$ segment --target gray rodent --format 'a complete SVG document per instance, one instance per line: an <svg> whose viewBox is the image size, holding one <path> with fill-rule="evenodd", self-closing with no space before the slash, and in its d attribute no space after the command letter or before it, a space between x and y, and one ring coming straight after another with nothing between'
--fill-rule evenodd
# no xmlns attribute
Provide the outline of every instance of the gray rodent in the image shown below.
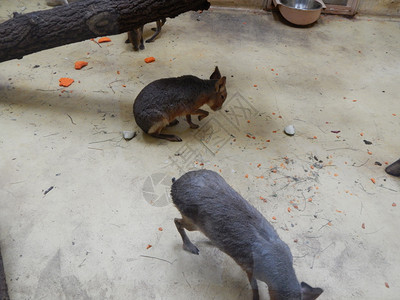
<svg viewBox="0 0 400 300"><path fill-rule="evenodd" d="M182 215L181 219L175 219L175 224L183 240L183 249L194 254L199 254L199 250L189 239L184 229L191 231L198 230L204 233L214 245L234 259L247 274L253 291L253 300L259 299L257 279L267 283L271 300L301 299L306 300L314 300L324 291L319 288L314 288L303 282L299 284L294 270L292 254L288 246L281 240L271 224L267 221L259 211L251 205L231 187L227 183L218 173L208 170L199 170L186 173L172 184L171 193L173 202Z"/></svg>

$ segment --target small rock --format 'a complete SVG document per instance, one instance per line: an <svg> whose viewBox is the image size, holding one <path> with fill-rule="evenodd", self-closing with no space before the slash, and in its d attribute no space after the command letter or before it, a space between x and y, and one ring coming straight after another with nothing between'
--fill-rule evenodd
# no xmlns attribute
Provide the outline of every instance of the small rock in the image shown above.
<svg viewBox="0 0 400 300"><path fill-rule="evenodd" d="M373 143L367 140L363 140L366 145L370 145Z"/></svg>
<svg viewBox="0 0 400 300"><path fill-rule="evenodd" d="M293 125L289 125L285 127L284 130L284 131L287 135L292 136L295 134L295 129Z"/></svg>
<svg viewBox="0 0 400 300"><path fill-rule="evenodd" d="M123 138L128 141L132 139L136 136L136 132L132 131L123 131Z"/></svg>

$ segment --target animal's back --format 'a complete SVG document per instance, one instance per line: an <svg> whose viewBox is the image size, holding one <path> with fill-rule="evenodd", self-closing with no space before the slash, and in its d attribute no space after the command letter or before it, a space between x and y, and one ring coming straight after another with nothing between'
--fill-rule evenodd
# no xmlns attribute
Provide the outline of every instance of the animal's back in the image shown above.
<svg viewBox="0 0 400 300"><path fill-rule="evenodd" d="M215 172L206 170L187 172L172 185L171 195L174 203L183 215L189 217L210 240L220 249L232 257L240 264L250 264L252 259L251 255L254 245L261 239L272 244L282 244L280 239L270 223L263 217L261 213L252 206L227 184L225 180Z"/></svg>

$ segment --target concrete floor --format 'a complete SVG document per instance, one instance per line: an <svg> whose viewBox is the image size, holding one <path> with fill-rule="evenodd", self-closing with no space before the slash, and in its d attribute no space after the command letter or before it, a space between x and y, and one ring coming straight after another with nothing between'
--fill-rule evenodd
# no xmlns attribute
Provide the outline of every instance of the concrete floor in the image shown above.
<svg viewBox="0 0 400 300"><path fill-rule="evenodd" d="M384 173L385 162L397 160L400 155L400 75L400 20L365 17L351 19L326 15L310 28L290 27L273 14L212 9L200 15L193 12L168 20L159 38L137 54L124 42L125 35L111 36L112 42L100 46L91 40L41 52L0 64L0 242L11 299L251 299L251 292L245 273L227 256L216 249L199 233L188 233L200 250L200 256L194 256L184 251L172 218L179 216L168 195L171 179L193 169L205 168L219 172L238 191L264 214L291 249L299 280L324 289L321 299L398 299L400 293L399 240L400 214L400 181ZM132 117L132 104L139 91L148 83L158 78L191 74L207 79L216 64L227 78L228 98L223 108L202 121L198 130L191 130L184 121L167 131L178 133L184 142L173 143L144 136ZM11 11L43 9L46 5L21 1L6 1L0 4L0 16L4 21ZM138 136L127 143L121 136L121 130L136 130ZM57 85L60 77L72 77L76 82L66 89ZM297 134L290 138L281 131L288 124L295 124ZM90 64L78 72L73 66L76 60L86 60ZM260 283L262 300L268 298L265 284ZM143 59L149 56L157 58L154 63L146 64ZM145 29L146 36L151 34L149 24ZM373 142L367 146L362 140Z"/></svg>

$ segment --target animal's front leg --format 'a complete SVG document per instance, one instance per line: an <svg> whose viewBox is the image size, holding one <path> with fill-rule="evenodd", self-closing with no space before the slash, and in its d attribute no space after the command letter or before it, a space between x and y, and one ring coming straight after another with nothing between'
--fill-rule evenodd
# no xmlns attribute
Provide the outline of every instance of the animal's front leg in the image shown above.
<svg viewBox="0 0 400 300"><path fill-rule="evenodd" d="M186 119L188 123L190 126L190 128L195 129L199 128L199 125L192 123L191 119L191 115L189 113L187 116L186 114Z"/></svg>

